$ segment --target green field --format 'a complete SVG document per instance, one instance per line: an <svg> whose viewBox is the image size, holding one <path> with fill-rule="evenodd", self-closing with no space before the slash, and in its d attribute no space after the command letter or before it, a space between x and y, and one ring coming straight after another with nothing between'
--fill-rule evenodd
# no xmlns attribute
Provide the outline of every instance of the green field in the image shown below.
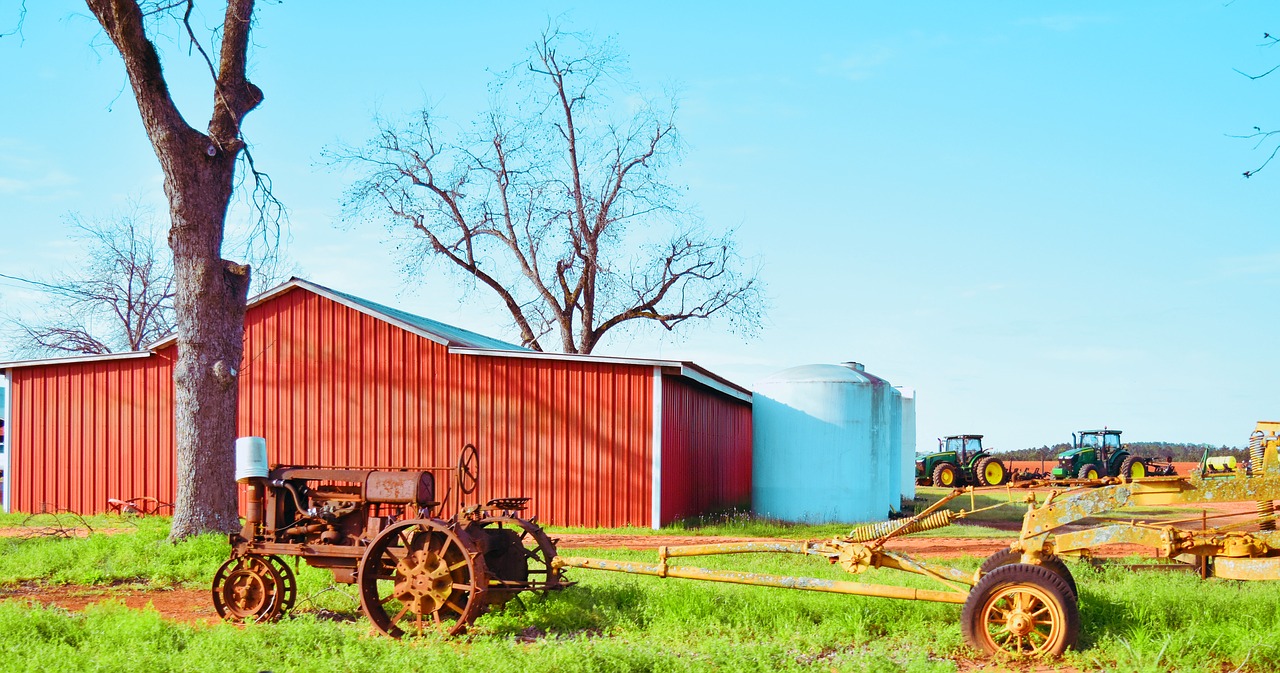
<svg viewBox="0 0 1280 673"><path fill-rule="evenodd" d="M108 603L77 613L37 607L20 600L0 601L0 670L193 671L773 671L950 671L985 661L964 646L958 625L959 606L701 583L577 570L569 571L577 585L545 598L531 597L481 618L465 638L405 643L371 635L349 587L331 588L327 573L303 567L299 579L299 608L294 616L275 624L203 626L169 622L153 611L137 611ZM1073 565L1081 591L1082 638L1080 648L1055 665L1083 670L1160 671L1264 671L1280 669L1280 584L1203 581L1190 575L1141 574L1115 569L1099 572ZM228 553L227 543L216 535L168 544L164 519L143 519L133 532L76 539L0 539L0 591L25 583L204 587ZM687 560L702 565L927 587L926 580L882 569L854 578L813 558L749 555ZM652 561L652 552L573 549L573 555ZM102 528L134 528L105 517L96 523ZM967 559L956 564L970 570L981 560Z"/></svg>

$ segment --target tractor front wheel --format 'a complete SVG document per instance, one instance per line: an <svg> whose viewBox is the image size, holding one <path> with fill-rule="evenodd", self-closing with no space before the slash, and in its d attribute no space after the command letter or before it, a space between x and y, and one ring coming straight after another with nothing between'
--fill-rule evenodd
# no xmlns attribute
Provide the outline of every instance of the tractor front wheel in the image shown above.
<svg viewBox="0 0 1280 673"><path fill-rule="evenodd" d="M978 483L983 486L1000 486L1008 482L1009 478L1009 473L1002 461L997 458L988 456L981 459L976 463L975 470L975 476Z"/></svg>
<svg viewBox="0 0 1280 673"><path fill-rule="evenodd" d="M1078 479L1096 480L1100 478L1100 470L1097 464L1092 463L1088 463L1080 467L1077 475Z"/></svg>
<svg viewBox="0 0 1280 673"><path fill-rule="evenodd" d="M954 464L945 462L937 465L934 469L932 475L932 485L936 487L953 488L960 485L960 474L958 469Z"/></svg>
<svg viewBox="0 0 1280 673"><path fill-rule="evenodd" d="M970 645L986 653L1020 657L1057 656L1076 643L1079 629L1079 618L1077 600L1064 580L1046 567L1018 563L999 567L983 577L971 591L962 609L961 624L964 636Z"/></svg>

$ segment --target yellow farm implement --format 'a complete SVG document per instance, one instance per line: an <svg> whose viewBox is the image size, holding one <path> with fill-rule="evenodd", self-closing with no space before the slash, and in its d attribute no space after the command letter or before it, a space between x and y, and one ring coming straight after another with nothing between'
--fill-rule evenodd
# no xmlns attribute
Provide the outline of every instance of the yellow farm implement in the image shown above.
<svg viewBox="0 0 1280 673"><path fill-rule="evenodd" d="M552 565L655 576L889 598L962 604L961 630L973 647L991 654L1031 657L1060 654L1075 644L1080 629L1076 583L1061 556L1086 556L1102 545L1123 543L1147 546L1163 559L1198 569L1203 575L1238 580L1280 580L1280 533L1275 530L1274 500L1280 499L1280 422L1259 422L1250 440L1250 468L1204 469L1187 476L1106 479L1043 493L1029 488L1021 499L1019 490L1005 486L1010 501L995 506L1027 503L1020 536L1007 548L989 557L975 573L922 562L884 548L889 540L912 533L944 527L975 512L942 508L971 489L956 490L914 517L860 527L845 536L824 541L708 544L659 548L657 564L557 556ZM932 590L868 583L671 565L674 558L745 553L787 553L821 557L856 575L870 568L889 568L927 577L938 586ZM1065 527L1101 513L1127 507L1256 501L1258 514L1245 520L1209 528L1207 514L1192 519L1158 522L1130 521L1067 531ZM1179 526L1199 522L1200 530Z"/></svg>

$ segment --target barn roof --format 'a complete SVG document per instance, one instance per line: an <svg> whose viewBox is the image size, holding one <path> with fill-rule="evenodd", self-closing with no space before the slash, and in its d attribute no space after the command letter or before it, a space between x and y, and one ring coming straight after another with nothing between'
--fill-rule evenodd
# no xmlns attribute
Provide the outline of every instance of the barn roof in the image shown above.
<svg viewBox="0 0 1280 673"><path fill-rule="evenodd" d="M294 277L284 284L253 299L248 305L252 306L297 287L302 287L356 310L398 325L433 341L451 347L528 351L527 348L407 312Z"/></svg>
<svg viewBox="0 0 1280 673"><path fill-rule="evenodd" d="M729 396L747 402L751 400L750 391L691 362L683 361L541 352L423 317L342 292L299 278L292 279L250 299L248 304L250 308L269 301L288 292L301 288L401 328L447 347L450 353L489 357L499 357L646 366L662 368L664 372L685 378ZM13 368L131 358L147 357L176 341L176 333L148 345L148 350L135 352L63 357L0 363L0 370Z"/></svg>

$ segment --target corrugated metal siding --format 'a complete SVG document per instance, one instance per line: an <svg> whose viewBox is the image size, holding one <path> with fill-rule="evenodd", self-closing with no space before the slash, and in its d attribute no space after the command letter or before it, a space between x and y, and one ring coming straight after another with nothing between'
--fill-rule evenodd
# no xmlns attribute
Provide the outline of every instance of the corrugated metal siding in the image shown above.
<svg viewBox="0 0 1280 673"><path fill-rule="evenodd" d="M752 444L751 405L728 397L677 377L664 376L662 382L661 524L666 524L681 518L730 507L744 507L749 504L751 489Z"/></svg>
<svg viewBox="0 0 1280 673"><path fill-rule="evenodd" d="M14 511L35 512L47 509L66 509L87 514L106 510L107 499L147 495L171 502L175 479L172 377L172 349L165 349L155 357L14 369L12 373L13 417L9 424L12 473L6 475L6 488L11 488L11 506Z"/></svg>
<svg viewBox="0 0 1280 673"><path fill-rule="evenodd" d="M652 370L648 367L449 354L443 346L312 293L296 289L250 310L246 320L246 361L242 373L239 433L266 437L271 462L339 466L442 466L453 465L463 444L474 443L483 461L480 499L521 495L533 497L530 510L543 522L579 526L649 525Z"/></svg>
<svg viewBox="0 0 1280 673"><path fill-rule="evenodd" d="M445 347L306 290L294 289L250 309L246 318L246 346L241 372L239 434L266 436L271 462L342 466L452 466L463 444L475 443L483 460L480 499L521 495L533 497L530 511L543 522L579 526L651 525L652 409L653 368L647 366L449 354ZM171 503L175 489L172 366L174 346L151 358L13 368L12 473L9 477L15 511L37 511L43 504L88 513L105 510L107 497L152 496ZM664 512L693 513L705 504L735 503L743 497L739 482L749 479L750 408L668 377L664 415L664 466L670 466L673 481L664 488ZM729 478L724 471L726 445L746 453L745 468L735 459ZM684 452L692 468L676 469Z"/></svg>

